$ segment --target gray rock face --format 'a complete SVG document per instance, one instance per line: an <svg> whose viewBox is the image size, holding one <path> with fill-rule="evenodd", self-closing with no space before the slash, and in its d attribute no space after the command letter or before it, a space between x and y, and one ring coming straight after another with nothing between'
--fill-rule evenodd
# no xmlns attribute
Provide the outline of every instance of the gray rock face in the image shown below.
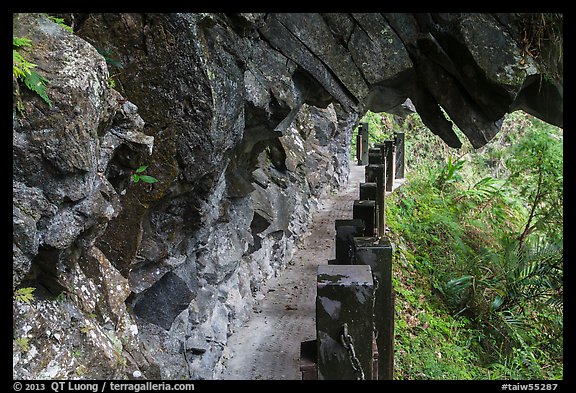
<svg viewBox="0 0 576 393"><path fill-rule="evenodd" d="M16 299L14 306L14 335L16 339L14 347L14 376L18 378L124 378L148 363L142 359L127 359L129 351L137 356L141 344L137 338L138 328L123 303L130 293L127 280L121 276L95 244L97 238L102 235L108 222L116 217L121 209L120 188L115 189L108 177L124 156L147 156L153 145L153 138L142 133L143 121L138 114L135 106L109 87L107 66L101 55L87 42L67 32L43 15L14 15L14 36L31 38L33 49L26 54L50 83L48 89L53 105L50 109L40 98L22 89L23 116L15 112L13 136L13 288L34 287L35 302L28 304ZM128 185L128 172L125 168L124 184Z"/></svg>
<svg viewBox="0 0 576 393"><path fill-rule="evenodd" d="M49 82L47 91L54 105L50 109L38 96L21 87L23 115L14 106L13 159L13 238L14 338L14 378L122 378L211 379L220 373L220 361L229 336L248 318L264 281L285 269L300 239L304 236L318 199L347 182L351 132L366 109L402 114L417 110L428 127L451 146L461 145L452 128L454 122L476 147L484 145L497 133L503 114L520 108L556 125L562 122L562 82L548 80L536 90L541 70L519 47L520 32L513 28L514 15L465 14L62 14L74 27L73 35L41 14L14 14L14 35L33 39L24 55ZM157 183L133 182L130 176L142 165ZM34 287L35 301L29 305L17 296L17 288Z"/></svg>

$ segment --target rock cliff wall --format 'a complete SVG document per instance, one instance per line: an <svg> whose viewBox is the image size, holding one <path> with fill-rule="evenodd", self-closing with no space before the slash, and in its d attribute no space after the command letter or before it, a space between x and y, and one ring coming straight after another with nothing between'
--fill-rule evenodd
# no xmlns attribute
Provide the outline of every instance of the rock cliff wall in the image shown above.
<svg viewBox="0 0 576 393"><path fill-rule="evenodd" d="M454 122L476 147L486 144L497 132L504 113L523 108L553 124L562 124L562 78L541 78L543 68L521 49L521 31L514 15L447 14L59 14L75 29L73 34L41 14L14 14L14 36L31 38L33 46L22 51L47 81L52 107L23 87L14 101L13 134L13 200L14 378L121 378L210 379L219 373L220 359L229 335L247 318L263 281L282 272L306 230L317 200L347 181L350 138L360 116L367 110L404 114L408 97L431 130L453 147L461 145L452 128ZM134 182L131 176L144 164L157 183ZM18 288L36 288L30 305L18 296Z"/></svg>

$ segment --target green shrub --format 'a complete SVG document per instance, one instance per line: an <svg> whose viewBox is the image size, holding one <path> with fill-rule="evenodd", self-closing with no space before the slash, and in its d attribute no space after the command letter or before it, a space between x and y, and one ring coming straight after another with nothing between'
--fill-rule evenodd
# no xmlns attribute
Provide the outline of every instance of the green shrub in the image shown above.
<svg viewBox="0 0 576 393"><path fill-rule="evenodd" d="M427 136L407 131L407 160L417 146L425 152L416 152L415 164L407 174L407 182L386 199L387 223L395 243L401 243L403 263L394 263L397 295L397 353L402 355L398 365L401 378L498 378L545 379L562 377L563 258L562 225L563 190L562 163L562 131L525 114L514 113L505 122L502 132L490 145L477 151L466 147L457 151L452 150L439 161L435 154L444 150ZM405 319L419 309L419 318L428 324L426 329L413 329L414 320ZM428 299L430 306L423 310L417 299L422 296ZM456 326L450 335L440 334L447 329L442 325ZM435 359L435 353L451 355L445 360ZM407 285L411 290L400 290Z"/></svg>

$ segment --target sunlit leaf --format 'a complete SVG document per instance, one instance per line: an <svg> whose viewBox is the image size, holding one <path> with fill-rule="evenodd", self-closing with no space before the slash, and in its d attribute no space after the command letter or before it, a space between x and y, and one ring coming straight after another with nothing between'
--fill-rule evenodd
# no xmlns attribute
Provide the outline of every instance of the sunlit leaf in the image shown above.
<svg viewBox="0 0 576 393"><path fill-rule="evenodd" d="M147 183L154 183L158 181L157 179L151 176L146 175L142 175L140 176L139 176L141 180Z"/></svg>

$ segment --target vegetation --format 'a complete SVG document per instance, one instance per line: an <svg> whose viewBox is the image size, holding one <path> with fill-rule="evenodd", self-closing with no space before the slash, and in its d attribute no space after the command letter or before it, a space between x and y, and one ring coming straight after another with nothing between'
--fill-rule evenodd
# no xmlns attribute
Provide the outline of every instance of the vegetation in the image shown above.
<svg viewBox="0 0 576 393"><path fill-rule="evenodd" d="M75 33L74 32L72 27L67 25L64 20L63 18L59 18L54 16L51 16L46 14L47 17L51 20L59 25L69 32L71 33Z"/></svg>
<svg viewBox="0 0 576 393"><path fill-rule="evenodd" d="M393 243L397 246L394 256L394 286L396 293L395 352L395 378L401 379L563 379L563 131L517 111L507 116L501 131L493 141L482 149L475 150L468 144L457 150L448 148L440 139L428 131L415 113L400 122L389 115L369 114L373 117L385 117L378 122L403 128L406 133L407 182L387 198L387 223ZM370 117L366 118L372 131L376 127Z"/></svg>
<svg viewBox="0 0 576 393"><path fill-rule="evenodd" d="M150 183L154 183L158 181L157 179L151 176L142 174L148 167L147 165L143 165L136 169L134 173L132 174L131 178L134 183L138 183L141 179L143 182Z"/></svg>
<svg viewBox="0 0 576 393"><path fill-rule="evenodd" d="M27 352L29 349L29 339L24 337L21 337L13 339L13 343L17 345L19 349L23 351L23 352Z"/></svg>
<svg viewBox="0 0 576 393"><path fill-rule="evenodd" d="M523 56L529 56L536 62L543 71L544 76L557 80L561 80L563 73L562 65L563 63L563 13L524 13L519 15L518 22L518 27L521 32L522 40L519 44L521 48Z"/></svg>
<svg viewBox="0 0 576 393"><path fill-rule="evenodd" d="M23 48L32 47L31 40L27 38L13 37L13 78L23 83L30 90L37 94L51 107L52 103L46 92L46 84L48 81L33 70L37 65L26 60L19 51ZM20 112L22 112L22 105L19 90L16 92L18 99L17 105Z"/></svg>
<svg viewBox="0 0 576 393"><path fill-rule="evenodd" d="M34 296L33 292L34 292L36 288L32 287L24 287L26 288L21 288L15 291L14 293L14 297L16 301L25 302L23 303L30 304L34 300Z"/></svg>

